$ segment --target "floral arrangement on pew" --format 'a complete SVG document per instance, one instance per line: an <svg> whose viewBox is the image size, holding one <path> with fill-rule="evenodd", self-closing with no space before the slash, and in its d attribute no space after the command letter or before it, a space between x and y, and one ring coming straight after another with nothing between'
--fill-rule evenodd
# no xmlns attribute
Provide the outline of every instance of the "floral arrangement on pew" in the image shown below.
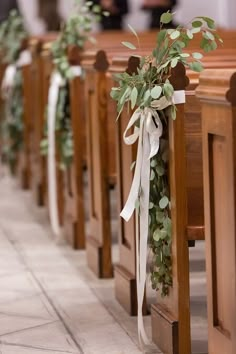
<svg viewBox="0 0 236 354"><path fill-rule="evenodd" d="M95 39L90 36L94 20L98 23L101 19L101 14L106 15L110 15L106 12L101 12L101 9L99 5L93 5L92 1L75 0L74 13L63 26L60 34L57 39L52 45L51 50L55 71L60 74L60 76L63 82L60 86L57 103L56 112L56 122L55 127L60 164L60 168L64 169L70 165L73 159L73 134L71 126L70 111L69 81L78 75L82 75L80 68L75 69L70 65L68 57L68 49L71 47L76 47L83 50L86 41L88 40L94 43ZM45 136L41 143L41 154L48 155L47 123L46 121Z"/></svg>
<svg viewBox="0 0 236 354"><path fill-rule="evenodd" d="M186 27L180 25L175 29L165 29L163 25L168 25L172 20L173 14L168 12L161 15L160 31L157 35L156 46L153 50L151 55L140 57L140 63L136 73L130 74L126 72L115 75L115 79L118 83L118 87L112 87L111 96L117 102L118 118L127 105L128 111L133 113L124 135L125 144L131 145L138 140L137 158L131 168L135 168L134 177L127 203L120 214L127 222L136 208L136 235L137 259L137 284L139 315L141 317L146 277L146 270L147 248L151 249L153 257L151 267L151 276L152 288L160 291L162 296L167 296L172 285L172 263L171 252L172 238L171 205L168 175L168 119L176 120L176 104L185 102L185 93L180 91L175 92L170 80L171 70L180 63L194 71L199 72L204 69L201 61L204 52L215 50L222 41L215 29L215 22L210 18L201 16L193 19ZM187 51L188 45L196 35L200 38L200 44L201 52ZM145 331L138 320L140 333L144 343L148 343ZM121 43L132 50L136 50L136 46L128 41ZM130 25L130 29L140 45L138 35ZM127 137L127 131L133 127L134 131Z"/></svg>
<svg viewBox="0 0 236 354"><path fill-rule="evenodd" d="M45 132L45 138L41 143L41 150L42 154L47 155L48 173L48 184L49 212L52 229L55 235L59 236L60 232L59 220L57 206L57 191L56 168L56 156L58 152L59 166L63 169L69 168L73 160L73 133L71 124L70 109L70 104L69 81L78 76L82 77L82 71L80 66L71 66L68 56L68 50L73 47L83 49L86 41L89 40L94 43L94 38L90 36L94 20L99 22L102 14L108 16L108 12L101 12L100 6L94 5L92 1L75 0L74 13L62 27L61 33L57 39L53 44L51 50L54 67L54 72L52 73L49 91L48 100L47 118Z"/></svg>
<svg viewBox="0 0 236 354"><path fill-rule="evenodd" d="M23 145L23 108L22 85L23 84L21 66L21 60L20 58L28 37L28 34L24 26L23 19L19 13L15 10L10 12L9 16L0 26L0 37L1 57L3 64L7 64L2 84L2 94L5 101L5 118L2 124L2 134L4 143L3 148L3 157L9 164L11 171L14 172L16 165L18 154Z"/></svg>

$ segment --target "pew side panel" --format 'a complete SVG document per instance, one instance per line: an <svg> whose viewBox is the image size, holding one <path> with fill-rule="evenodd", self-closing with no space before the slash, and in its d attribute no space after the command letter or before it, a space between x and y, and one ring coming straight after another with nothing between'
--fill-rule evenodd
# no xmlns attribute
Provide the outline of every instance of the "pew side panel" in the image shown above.
<svg viewBox="0 0 236 354"><path fill-rule="evenodd" d="M32 74L31 65L27 65L22 67L23 87L23 146L22 150L20 154L19 168L20 178L21 184L24 189L30 188L31 184L31 162L30 153L32 134L32 102L31 98L32 80Z"/></svg>
<svg viewBox="0 0 236 354"><path fill-rule="evenodd" d="M115 295L118 301L130 315L137 315L137 301L136 278L136 259L135 224L135 218L134 216L127 222L119 216L118 223L119 257L119 261L114 270L115 284ZM122 210L128 197L133 178L133 174L130 170L132 163L136 160L137 145L128 146L123 143L123 133L127 127L131 112L124 110L120 116L116 123L116 148L117 170L117 187L118 207L119 213ZM114 58L112 64L110 71L112 76L127 71L130 73L136 71L140 60L134 57L128 58ZM142 310L145 315L147 311L145 303ZM113 80L113 86L117 86L117 83Z"/></svg>
<svg viewBox="0 0 236 354"><path fill-rule="evenodd" d="M184 121L184 104L179 104L177 111L177 117L175 121L169 119L169 173L171 201L172 237L172 265L173 285L168 296L163 298L158 294L157 304L152 306L152 330L153 340L164 353L169 354L191 354L190 325L189 283L189 262L187 232L187 199L186 176L186 159ZM185 75L185 68L178 64L176 68L172 70L171 82L176 90L183 90L187 85L187 79Z"/></svg>
<svg viewBox="0 0 236 354"><path fill-rule="evenodd" d="M71 80L69 87L70 91L71 127L72 125L73 136L74 154L72 163L70 167L68 167L65 173L65 180L64 189L65 201L64 222L65 236L73 247L77 249L83 249L85 246L85 208L84 203L83 180L83 170L86 163L86 142L85 138L86 124L84 106L84 83L83 78L77 76Z"/></svg>
<svg viewBox="0 0 236 354"><path fill-rule="evenodd" d="M85 85L87 136L88 169L89 191L89 217L90 225L89 236L86 241L86 245L88 265L98 277L105 278L111 277L113 273L111 257L111 232L110 217L109 194L108 174L109 167L108 163L109 159L107 139L107 87L106 72L108 67L108 63L104 55L94 69L92 63L95 63L95 58L89 63L84 62L83 66L86 72Z"/></svg>
<svg viewBox="0 0 236 354"><path fill-rule="evenodd" d="M236 91L236 76L235 69L229 70L207 70L201 74L197 95L201 101L202 111L203 143L204 183L204 203L206 238L207 295L208 308L209 354L218 354L223 353L234 354L236 346L236 308L235 299L236 291L235 287L236 261L235 252L236 248L235 229L236 196L235 192L236 180Z"/></svg>

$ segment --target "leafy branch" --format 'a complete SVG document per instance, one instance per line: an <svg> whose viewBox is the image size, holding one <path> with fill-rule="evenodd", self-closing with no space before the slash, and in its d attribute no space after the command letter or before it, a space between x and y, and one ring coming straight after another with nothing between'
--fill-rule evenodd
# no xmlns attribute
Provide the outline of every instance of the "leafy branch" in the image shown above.
<svg viewBox="0 0 236 354"><path fill-rule="evenodd" d="M127 104L132 111L136 108L141 111L148 107L155 109L160 99L164 97L169 102L169 106L162 110L157 111L163 126L163 134L160 140L160 148L157 154L152 159L150 163L150 192L149 215L149 237L148 242L153 255L153 259L151 267L151 280L153 289L161 290L162 297L168 295L172 280L171 239L171 210L170 195L168 179L168 145L167 141L168 131L168 118L176 119L176 107L172 100L174 89L169 80L172 68L176 67L178 63L182 63L185 67L197 72L203 71L203 66L201 60L204 54L212 50L215 50L222 41L216 31L214 20L208 17L202 16L195 17L187 26L179 26L175 29L164 29L163 27L171 22L173 18L173 14L168 12L161 15L160 31L157 36L156 45L151 54L146 56L140 57L140 64L137 69L137 73L129 74L127 72L116 74L115 79L118 83L118 87L113 87L111 91L111 97L117 101L118 118ZM186 51L193 40L199 41L198 45L200 48L200 52L190 51ZM122 42L122 44L133 51L137 49L133 43L128 42ZM137 39L138 36L134 29L129 27ZM137 207L139 204L139 200L137 200Z"/></svg>
<svg viewBox="0 0 236 354"><path fill-rule="evenodd" d="M51 50L55 68L65 80L65 86L60 88L60 90L57 104L56 121L56 135L60 161L60 166L62 169L70 165L73 159L74 150L73 147L73 134L71 124L70 99L69 90L69 82L74 76L68 57L68 48L74 46L82 50L87 40L93 43L96 41L90 34L94 21L100 21L102 15L108 15L108 12L101 12L100 6L94 5L92 1L85 2L81 0L76 0L74 6L74 10L67 22L62 25L61 33L52 45ZM47 127L45 129L45 137L41 143L41 150L42 154L47 155L48 148Z"/></svg>

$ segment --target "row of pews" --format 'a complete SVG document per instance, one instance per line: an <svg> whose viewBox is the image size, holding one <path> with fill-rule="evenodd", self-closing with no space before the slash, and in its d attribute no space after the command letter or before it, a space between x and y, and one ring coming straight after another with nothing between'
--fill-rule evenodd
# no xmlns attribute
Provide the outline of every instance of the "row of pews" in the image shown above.
<svg viewBox="0 0 236 354"><path fill-rule="evenodd" d="M236 346L235 237L235 169L236 69L236 31L221 31L220 35L224 41L222 48L205 56L203 62L206 69L201 75L189 72L179 65L172 71L171 82L176 90L186 90L186 103L178 106L176 121L169 122L170 174L172 233L173 284L169 297L163 298L157 294L157 300L151 310L153 340L165 354L191 354L190 317L189 264L189 247L197 240L206 240L207 289L209 338L209 354L234 354ZM87 47L82 53L76 48L67 48L71 66L81 66L85 73L84 77L76 77L70 83L70 104L74 143L74 158L71 166L65 171L57 170L57 194L60 222L64 229L64 234L71 246L77 249L86 249L89 268L100 278L115 277L115 297L130 315L137 315L135 222L134 217L127 223L118 216L125 202L132 182L130 167L136 156L136 147L129 147L123 144L123 134L130 115L124 111L116 123L116 107L110 96L110 88L115 85L113 74L126 71L132 73L136 72L140 60L120 44L121 33L98 33L96 47ZM48 93L53 66L50 47L57 34L30 39L28 48L32 55L32 63L23 68L24 108L24 148L19 159L19 174L23 188L31 188L38 206L48 206L47 188L47 168L46 157L40 154L40 143L43 137ZM115 187L117 192L117 217L119 237L119 263L114 265L112 259L112 243L110 189ZM141 54L147 54L151 52L156 39L156 32L140 33ZM88 176L89 196L89 234L86 234L84 183L84 172L86 168ZM132 33L122 33L122 40L133 41ZM144 302L143 314L150 312L148 306ZM199 44L193 42L191 50L195 51Z"/></svg>

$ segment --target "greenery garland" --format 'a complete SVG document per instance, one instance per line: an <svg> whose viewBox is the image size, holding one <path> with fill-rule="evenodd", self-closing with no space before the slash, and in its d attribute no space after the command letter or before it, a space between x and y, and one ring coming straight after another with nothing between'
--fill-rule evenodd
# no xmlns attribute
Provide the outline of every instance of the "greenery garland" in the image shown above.
<svg viewBox="0 0 236 354"><path fill-rule="evenodd" d="M130 74L126 73L116 74L115 78L118 82L120 86L112 88L111 96L117 103L118 117L124 109L125 105L128 104L128 110L132 110L136 107L142 111L146 107L155 107L155 102L164 96L170 103L169 107L161 111L157 110L163 125L163 134L160 140L160 148L157 154L152 159L150 163L150 192L149 215L149 235L148 242L153 255L151 267L151 280L153 289L160 290L163 297L169 294L169 288L172 284L171 234L171 221L170 214L171 210L170 195L168 177L168 144L167 140L168 132L168 118L176 119L176 107L172 100L174 89L169 80L172 69L180 62L186 67L198 72L202 71L203 67L201 60L204 54L199 52L187 53L186 49L191 41L196 35L200 36L200 47L204 52L208 52L217 48L217 42L223 43L216 31L214 20L208 17L196 17L185 27L180 25L175 29L163 29L163 26L171 22L173 17L173 13L167 12L161 16L160 30L157 36L156 46L150 56L140 57L140 63L137 73ZM128 42L121 43L132 50L136 49L135 44ZM130 25L130 29L136 37L139 45L139 39L134 29ZM136 207L139 207L139 198L136 203Z"/></svg>
<svg viewBox="0 0 236 354"><path fill-rule="evenodd" d="M70 107L69 82L73 77L73 72L70 65L68 57L68 48L75 46L83 50L86 41L88 40L94 43L94 38L90 36L90 34L94 20L99 22L101 19L101 14L108 15L106 12L101 12L100 6L94 5L92 1L83 2L82 0L75 0L75 6L74 13L62 27L62 31L56 41L52 45L51 51L55 68L55 70L59 72L66 82L65 86L60 88L59 96L57 105L56 120L57 145L58 147L60 163L60 167L63 169L69 166L73 159L74 150L73 149L73 136L71 124ZM48 150L47 129L45 127L45 139L42 140L41 145L41 150L42 154L46 155Z"/></svg>
<svg viewBox="0 0 236 354"><path fill-rule="evenodd" d="M9 94L5 101L4 110L5 119L2 123L1 129L1 133L4 144L3 147L3 157L9 164L11 171L14 172L18 154L23 146L23 87L22 89L23 81L21 69L17 69L15 74L13 86L10 90ZM9 16L0 26L0 38L1 58L2 62L8 65L16 65L17 60L18 60L24 43L27 39L28 35L25 29L22 16L15 10L10 12Z"/></svg>

